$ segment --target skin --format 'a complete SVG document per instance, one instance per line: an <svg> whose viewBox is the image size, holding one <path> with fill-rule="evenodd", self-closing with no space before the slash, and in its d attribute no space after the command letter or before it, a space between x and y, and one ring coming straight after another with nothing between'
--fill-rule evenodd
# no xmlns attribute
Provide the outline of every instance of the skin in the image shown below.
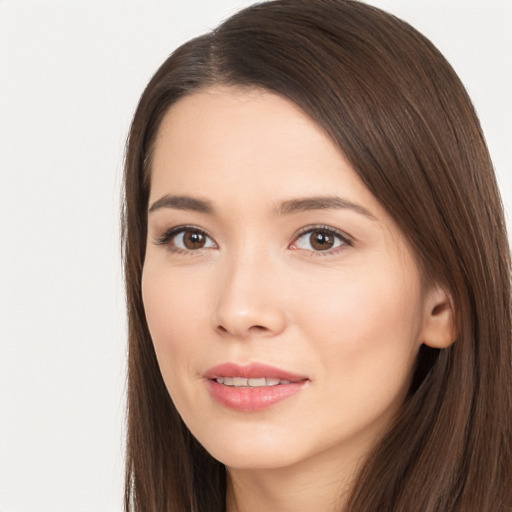
<svg viewBox="0 0 512 512"><path fill-rule="evenodd" d="M334 510L343 500L358 467L392 422L406 397L420 344L443 347L452 340L451 315L447 293L435 286L425 291L416 261L402 233L324 132L293 103L265 91L215 87L186 97L172 106L162 122L153 152L149 214L147 248L143 274L143 298L148 322L162 374L170 394L189 429L205 448L228 468L228 511ZM308 381L298 394L259 412L233 411L213 400L202 377L209 368L225 362L269 364L307 377ZM337 196L350 203L349 207L277 212L285 201L314 197ZM214 212L197 212L182 204L177 208L155 203L167 195L182 196L208 201ZM301 229L323 225L343 235L332 235L333 247L319 250ZM185 224L193 236L199 228L206 238L202 249L184 245L182 234L164 240L165 232Z"/></svg>

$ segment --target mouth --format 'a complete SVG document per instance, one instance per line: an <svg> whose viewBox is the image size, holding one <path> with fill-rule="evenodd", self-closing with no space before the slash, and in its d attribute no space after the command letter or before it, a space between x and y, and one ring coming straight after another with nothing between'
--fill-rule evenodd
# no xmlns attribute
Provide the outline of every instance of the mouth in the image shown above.
<svg viewBox="0 0 512 512"><path fill-rule="evenodd" d="M266 387L290 384L292 381L268 377L256 378L232 377L218 377L214 379L217 383L227 386L240 388L244 388L251 387L249 388Z"/></svg>
<svg viewBox="0 0 512 512"><path fill-rule="evenodd" d="M268 408L279 402L292 397L301 391L309 380L306 376L299 375L274 367L257 363L252 363L248 365L239 365L231 363L226 363L210 369L203 376L206 380L207 388L212 398L218 403L230 409L243 412L253 412Z"/></svg>

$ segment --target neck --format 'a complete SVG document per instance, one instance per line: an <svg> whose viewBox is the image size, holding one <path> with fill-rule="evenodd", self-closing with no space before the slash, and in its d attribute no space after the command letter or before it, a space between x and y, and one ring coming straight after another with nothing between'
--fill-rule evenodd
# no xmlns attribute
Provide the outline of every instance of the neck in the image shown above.
<svg viewBox="0 0 512 512"><path fill-rule="evenodd" d="M283 468L265 469L245 469L228 468L227 512L274 512L278 510L282 512L310 512L314 510L321 510L325 512L343 512L345 503L358 467L357 459L345 459L344 463L340 465L340 459L327 452L318 461L318 456L313 460L302 461L296 465Z"/></svg>

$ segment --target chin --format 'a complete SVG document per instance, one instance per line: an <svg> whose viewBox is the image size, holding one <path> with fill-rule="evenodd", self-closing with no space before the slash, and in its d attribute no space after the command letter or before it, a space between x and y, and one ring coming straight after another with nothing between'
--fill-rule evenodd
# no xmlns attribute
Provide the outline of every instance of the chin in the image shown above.
<svg viewBox="0 0 512 512"><path fill-rule="evenodd" d="M269 432L259 435L250 435L249 428L238 435L227 434L222 432L217 435L213 435L203 438L195 436L202 445L214 458L228 467L240 469L276 469L292 465L298 462L301 456L297 447L302 445L298 441L286 436L273 434Z"/></svg>
<svg viewBox="0 0 512 512"><path fill-rule="evenodd" d="M226 449L218 449L210 453L214 458L229 468L252 470L264 469L268 470L273 469L278 469L292 466L301 460L295 448L289 451L279 450L260 450L255 444L253 447L237 450L232 448Z"/></svg>

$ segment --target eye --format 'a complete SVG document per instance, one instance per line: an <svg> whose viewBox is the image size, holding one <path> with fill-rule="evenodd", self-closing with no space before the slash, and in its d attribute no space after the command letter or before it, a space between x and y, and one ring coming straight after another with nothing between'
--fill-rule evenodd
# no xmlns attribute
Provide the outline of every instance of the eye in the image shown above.
<svg viewBox="0 0 512 512"><path fill-rule="evenodd" d="M323 227L314 227L302 232L298 238L293 243L290 247L293 249L299 249L317 252L324 252L329 253L336 252L337 249L347 245L352 245L349 237L340 232L331 228Z"/></svg>
<svg viewBox="0 0 512 512"><path fill-rule="evenodd" d="M201 249L216 248L217 246L213 240L203 231L197 228L191 227L177 227L169 230L160 238L157 240L157 244L162 245L167 245L170 250L177 252L186 252L199 250Z"/></svg>

